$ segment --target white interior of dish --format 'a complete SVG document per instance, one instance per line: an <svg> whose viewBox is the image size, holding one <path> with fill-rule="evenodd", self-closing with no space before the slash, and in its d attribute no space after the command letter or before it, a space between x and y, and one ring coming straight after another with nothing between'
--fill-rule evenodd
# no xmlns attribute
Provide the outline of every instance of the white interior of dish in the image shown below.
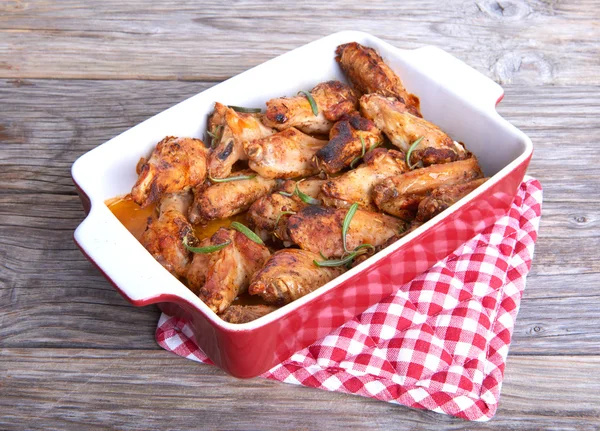
<svg viewBox="0 0 600 431"><path fill-rule="evenodd" d="M486 175L498 178L532 152L531 142L524 134L500 117L495 110L496 101L504 94L497 84L438 48L426 47L410 51L400 50L368 34L359 32L340 32L316 41L269 61L198 94L130 129L82 156L72 167L73 179L90 199L92 206L91 213L75 232L75 238L82 249L132 301L146 300L167 293L176 295L199 308L212 320L221 325L250 328L289 312L367 266L372 259L382 259L385 250L317 291L257 321L242 325L232 325L220 320L193 294L155 261L113 215L104 203L108 199L129 193L137 178L135 167L140 157L148 156L158 141L168 135L204 138L207 117L216 102L249 107L264 107L267 100L274 97L295 95L299 90L309 90L320 82L333 79L346 81L333 57L338 44L354 41L375 48L392 68L399 74L408 90L420 98L423 116L439 126L457 141L463 142L477 157ZM394 250L409 239L410 235L394 245ZM429 223L413 233L432 227Z"/></svg>

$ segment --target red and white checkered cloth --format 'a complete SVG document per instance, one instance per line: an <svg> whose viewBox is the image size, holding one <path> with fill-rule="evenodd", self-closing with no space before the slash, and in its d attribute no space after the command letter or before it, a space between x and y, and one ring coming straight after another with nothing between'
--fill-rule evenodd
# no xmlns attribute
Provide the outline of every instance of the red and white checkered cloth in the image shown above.
<svg viewBox="0 0 600 431"><path fill-rule="evenodd" d="M266 378L328 390L350 393L417 408L427 409L471 420L486 421L495 414L498 404L506 358L527 274L530 268L541 214L542 190L538 180L526 177L507 215L460 247L449 256L387 298L328 335L263 374ZM207 357L193 342L190 329L184 320L162 314L156 334L157 343L165 349L195 361L211 363Z"/></svg>

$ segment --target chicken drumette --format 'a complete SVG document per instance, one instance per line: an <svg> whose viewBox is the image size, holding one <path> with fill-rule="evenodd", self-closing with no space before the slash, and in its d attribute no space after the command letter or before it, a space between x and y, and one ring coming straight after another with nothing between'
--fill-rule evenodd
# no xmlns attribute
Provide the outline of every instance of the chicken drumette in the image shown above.
<svg viewBox="0 0 600 431"><path fill-rule="evenodd" d="M345 114L356 111L359 102L352 89L339 81L328 81L317 85L310 92L318 110L316 116L313 111L308 98L304 95L272 99L267 102L267 109L263 122L268 126L281 130L294 127L306 133L317 134L327 134L335 121Z"/></svg>
<svg viewBox="0 0 600 431"><path fill-rule="evenodd" d="M387 97L392 97L406 104L407 108L412 114L420 117L419 100L416 96L407 92L400 79L383 60L374 49L373 49L354 42L338 46L336 50L336 60L355 88L363 94L375 93Z"/></svg>
<svg viewBox="0 0 600 431"><path fill-rule="evenodd" d="M158 143L148 160L143 158L139 161L137 170L139 175L138 179L131 191L132 200L143 207L158 201L164 194L184 191L203 183L206 179L208 150L201 140L192 138L180 138L168 136Z"/></svg>

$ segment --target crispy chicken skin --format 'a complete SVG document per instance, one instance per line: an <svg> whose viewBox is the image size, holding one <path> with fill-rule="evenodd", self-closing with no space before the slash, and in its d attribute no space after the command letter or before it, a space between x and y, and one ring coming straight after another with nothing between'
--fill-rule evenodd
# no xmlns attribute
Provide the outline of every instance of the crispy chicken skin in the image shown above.
<svg viewBox="0 0 600 431"><path fill-rule="evenodd" d="M309 176L319 172L312 160L316 152L326 145L328 141L314 138L293 127L267 137L249 142L244 146L249 159L249 167L265 178L282 178L286 179Z"/></svg>
<svg viewBox="0 0 600 431"><path fill-rule="evenodd" d="M157 219L150 218L148 225L141 238L142 245L151 253L153 257L175 276L181 277L185 276L190 259L190 254L181 242L186 238L194 240L193 229L185 215L192 199L190 191L163 195L159 205L159 215Z"/></svg>
<svg viewBox="0 0 600 431"><path fill-rule="evenodd" d="M250 322L266 315L278 309L278 306L258 304L256 305L231 305L219 316L224 320L230 323L239 324Z"/></svg>
<svg viewBox="0 0 600 431"><path fill-rule="evenodd" d="M213 143L217 142L213 150L210 154L208 164L208 169L209 175L213 178L224 178L230 175L233 165L239 160L247 160L247 156L244 149L244 142L250 141L268 136L274 133L274 130L263 125L260 119L260 115L238 112L219 103L215 103L215 112L211 118L216 117L213 121L209 121L209 125L213 123L213 128L211 133L215 136ZM222 117L220 125L218 121Z"/></svg>
<svg viewBox="0 0 600 431"><path fill-rule="evenodd" d="M343 256L344 252L342 238L342 230L344 219L348 211L344 209L337 209L326 207L309 205L288 218L287 228L291 240L303 249L316 253L322 253L326 258ZM405 229L405 222L383 214L361 210L357 210L350 223L346 237L347 247L350 251L363 244L370 244L376 247L384 242L390 237Z"/></svg>
<svg viewBox="0 0 600 431"><path fill-rule="evenodd" d="M469 154L462 145L456 143L436 125L414 115L409 112L405 104L394 99L374 94L369 94L360 98L361 114L373 121L377 127L385 133L392 143L406 153L416 140L423 137L421 141L411 154L411 165L421 161L424 166L441 163L446 163L467 158Z"/></svg>
<svg viewBox="0 0 600 431"><path fill-rule="evenodd" d="M302 94L292 97L275 98L268 101L266 113L262 120L266 126L282 130L294 127L306 133L317 134L327 134L334 123L344 114L356 111L358 106L358 99L350 87L338 81L328 81L319 84L310 91L318 109L318 113L315 117L307 97Z"/></svg>
<svg viewBox="0 0 600 431"><path fill-rule="evenodd" d="M452 205L485 182L489 178L480 178L464 183L444 185L439 187L426 197L420 202L417 211L416 220L420 222L424 222L432 218Z"/></svg>
<svg viewBox="0 0 600 431"><path fill-rule="evenodd" d="M258 244L250 239L244 234L232 229L221 228L210 239L210 245L216 245L231 241L229 245L218 251L208 254L205 282L199 289L199 296L215 313L221 313L228 307L238 295L246 290L252 275L262 267L270 255L269 251L266 246ZM197 264L205 262L204 256Z"/></svg>
<svg viewBox="0 0 600 431"><path fill-rule="evenodd" d="M417 97L407 92L400 79L383 60L374 49L373 49L354 42L338 46L336 50L336 60L354 87L363 94L375 93L387 97L393 97L405 103L412 114L421 117L419 106L420 103Z"/></svg>
<svg viewBox="0 0 600 431"><path fill-rule="evenodd" d="M275 193L261 197L253 203L248 212L248 218L255 227L259 236L264 240L268 240L271 234L283 241L289 241L286 228L287 224L287 220L291 214L286 214L290 212L295 213L308 204L278 193Z"/></svg>
<svg viewBox="0 0 600 431"><path fill-rule="evenodd" d="M368 151L379 145L383 142L383 136L380 130L376 128L373 122L361 116L357 112L343 117L335 123L330 132L328 144L317 152L314 161L319 169L329 174L334 174L351 165L354 160L361 157L364 151Z"/></svg>
<svg viewBox="0 0 600 431"><path fill-rule="evenodd" d="M317 253L299 249L285 249L276 252L269 258L262 269L253 276L248 292L252 295L260 295L267 303L281 305L289 303L315 290L344 272L344 267L319 267L314 264L314 260L321 261L322 257Z"/></svg>
<svg viewBox="0 0 600 431"><path fill-rule="evenodd" d="M434 165L408 172L402 175L389 177L376 185L373 190L373 197L376 204L381 210L389 214L400 216L406 211L416 211L420 201L442 185L465 183L478 178L482 178L483 174L475 157L446 164Z"/></svg>
<svg viewBox="0 0 600 431"><path fill-rule="evenodd" d="M243 179L217 183L205 184L194 189L194 200L189 211L189 218L192 223L196 224L205 223L211 220L225 218L244 212L251 206L253 202L262 196L272 192L276 185L276 181L267 179L260 176L249 170L232 173L232 176L254 176L249 179Z"/></svg>
<svg viewBox="0 0 600 431"><path fill-rule="evenodd" d="M346 208L357 202L362 209L376 211L377 209L373 202L371 197L373 186L377 183L390 176L399 175L408 170L404 158L404 154L396 150L390 150L382 148L376 148L365 155L364 162L355 169L347 172L340 176L330 179L323 184L320 197L325 205L340 208Z"/></svg>
<svg viewBox="0 0 600 431"><path fill-rule="evenodd" d="M131 191L132 200L143 207L158 201L164 194L183 191L203 183L206 179L208 150L201 140L192 138L180 138L168 136L159 142L148 160L142 159L138 164L138 172L139 176Z"/></svg>

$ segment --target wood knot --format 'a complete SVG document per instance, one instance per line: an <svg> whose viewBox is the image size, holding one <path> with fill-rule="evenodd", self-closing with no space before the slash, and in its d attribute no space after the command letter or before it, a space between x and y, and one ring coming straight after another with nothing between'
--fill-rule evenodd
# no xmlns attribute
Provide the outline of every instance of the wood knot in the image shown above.
<svg viewBox="0 0 600 431"><path fill-rule="evenodd" d="M517 0L502 0L498 1L494 0L481 0L476 3L479 10L492 18L511 21L519 20L528 17L532 12L532 10L526 2Z"/></svg>
<svg viewBox="0 0 600 431"><path fill-rule="evenodd" d="M495 80L501 84L508 84L516 82L514 81L529 83L529 84L552 83L554 75L553 67L543 54L535 52L526 52L514 51L503 54L491 67L491 71Z"/></svg>

